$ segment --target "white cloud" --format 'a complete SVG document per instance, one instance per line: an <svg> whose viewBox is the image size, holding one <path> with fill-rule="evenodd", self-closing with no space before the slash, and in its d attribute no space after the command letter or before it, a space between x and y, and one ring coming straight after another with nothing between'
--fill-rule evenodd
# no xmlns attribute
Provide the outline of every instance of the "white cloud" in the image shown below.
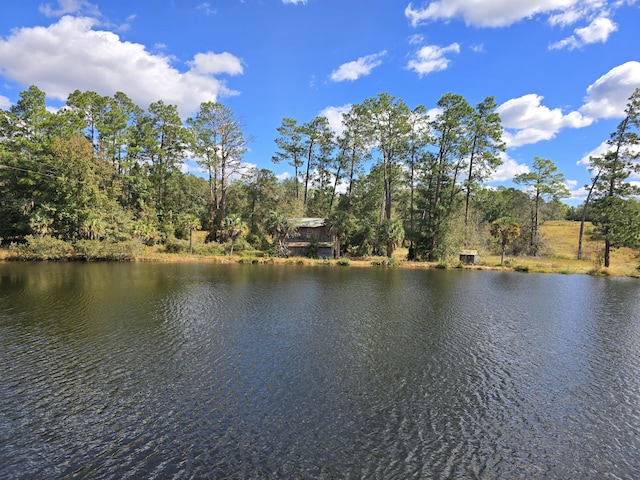
<svg viewBox="0 0 640 480"><path fill-rule="evenodd" d="M586 154L579 160L576 163L577 165L582 166L590 166L590 157L601 157L606 153L614 150L613 146L609 145L606 140L599 145L595 148ZM627 150L627 151L633 155L640 155L640 146L633 146Z"/></svg>
<svg viewBox="0 0 640 480"><path fill-rule="evenodd" d="M10 100L7 97L0 95L0 109L4 110L8 110L12 104Z"/></svg>
<svg viewBox="0 0 640 480"><path fill-rule="evenodd" d="M382 63L381 57L386 56L386 51L361 57L354 61L348 62L342 65L332 72L330 77L332 81L339 82L347 80L353 81L358 79L363 76L369 75L373 69Z"/></svg>
<svg viewBox="0 0 640 480"><path fill-rule="evenodd" d="M217 54L210 52L196 55L188 64L191 68L183 73L173 66L169 57L150 53L144 45L121 40L117 34L109 31L96 29L97 20L91 18L64 16L58 22L46 27L21 28L13 31L9 37L0 38L0 61L2 76L6 79L24 86L36 84L52 98L66 100L68 94L76 89L95 91L103 95L112 95L118 91L126 92L136 103L143 107L161 99L167 103L177 105L183 117L193 113L202 101L216 101L219 96L238 94L213 75L224 73L234 75L242 73L241 61L228 53Z"/></svg>
<svg viewBox="0 0 640 480"><path fill-rule="evenodd" d="M289 172L284 172L275 176L277 177L279 181L283 181L293 177L292 176Z"/></svg>
<svg viewBox="0 0 640 480"><path fill-rule="evenodd" d="M528 166L524 164L520 164L515 160L511 158L505 153L500 153L500 156L503 163L494 171L489 180L489 182L504 182L510 180L512 180L515 175L529 172L530 170Z"/></svg>
<svg viewBox="0 0 640 480"><path fill-rule="evenodd" d="M199 74L210 75L226 74L233 75L243 74L243 69L241 60L228 52L225 52L218 54L211 52L199 53L194 56L194 60L186 63L191 66L193 71Z"/></svg>
<svg viewBox="0 0 640 480"><path fill-rule="evenodd" d="M606 141L605 141L585 155L579 160L576 163L577 165L582 166L589 166L590 162L590 157L598 157L602 155L607 152L610 148Z"/></svg>
<svg viewBox="0 0 640 480"><path fill-rule="evenodd" d="M285 4L291 4L296 5L301 4L303 5L307 3L307 0L283 0L281 1Z"/></svg>
<svg viewBox="0 0 640 480"><path fill-rule="evenodd" d="M319 115L326 117L332 130L339 136L344 132L345 128L343 121L343 115L347 113L351 110L352 106L351 104L346 104L342 106L330 106L321 111Z"/></svg>
<svg viewBox="0 0 640 480"><path fill-rule="evenodd" d="M520 21L538 16L546 16L549 25L562 28L582 22L569 37L551 44L549 49L573 49L599 42L606 42L611 34L617 30L617 26L612 17L616 10L626 4L634 4L636 0L623 0L612 2L604 0L441 0L432 0L423 7L417 8L411 3L405 8L405 14L413 27L434 21L448 21L461 18L468 26L494 28L509 26Z"/></svg>
<svg viewBox="0 0 640 480"><path fill-rule="evenodd" d="M416 53L413 59L411 59L407 65L407 68L416 72L421 77L433 72L444 70L449 67L450 61L445 55L449 53L460 53L460 47L458 43L454 43L446 47L441 47L433 45L422 46Z"/></svg>
<svg viewBox="0 0 640 480"><path fill-rule="evenodd" d="M58 17L69 14L77 14L81 13L85 15L96 16L100 16L100 12L98 6L90 3L85 0L57 0L57 8L48 3L39 6L40 12L49 17Z"/></svg>
<svg viewBox="0 0 640 480"><path fill-rule="evenodd" d="M581 113L594 119L620 118L625 116L624 112L629 98L636 88L640 88L640 62L636 61L629 61L612 69L608 72L599 78L587 88L587 94L584 105L580 109Z"/></svg>
<svg viewBox="0 0 640 480"><path fill-rule="evenodd" d="M574 34L560 41L554 43L550 45L549 49L558 49L567 48L571 50L590 44L597 43L605 43L611 34L617 30L617 25L610 19L604 16L602 16L593 20L588 26L574 29Z"/></svg>
<svg viewBox="0 0 640 480"><path fill-rule="evenodd" d="M565 114L559 108L551 109L541 104L543 97L535 94L529 94L521 97L509 100L499 106L496 110L500 115L505 130L503 137L508 147L515 147L551 139L563 128L580 128L590 125L593 120L575 111Z"/></svg>
<svg viewBox="0 0 640 480"><path fill-rule="evenodd" d="M533 17L537 14L547 14L568 9L581 1L577 0L487 0L480 1L476 0L439 0L430 2L425 8L415 9L411 3L405 8L405 15L414 27L427 22L441 20L447 21L456 18L462 18L466 24L481 27L501 27L510 25L520 20Z"/></svg>
<svg viewBox="0 0 640 480"><path fill-rule="evenodd" d="M587 197L588 191L583 184L578 187L578 181L574 180L567 180L564 182L570 194L569 200L573 200L582 201Z"/></svg>

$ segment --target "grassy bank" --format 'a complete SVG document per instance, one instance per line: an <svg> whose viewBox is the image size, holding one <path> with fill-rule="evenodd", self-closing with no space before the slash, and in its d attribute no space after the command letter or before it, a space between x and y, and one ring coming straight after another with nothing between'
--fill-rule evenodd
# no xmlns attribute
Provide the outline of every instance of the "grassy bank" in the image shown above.
<svg viewBox="0 0 640 480"><path fill-rule="evenodd" d="M526 272L573 274L597 274L617 276L640 277L640 272L637 268L639 262L633 250L624 248L612 251L612 266L605 270L601 264L601 256L602 242L592 240L590 236L593 226L587 224L583 241L583 260L577 260L577 241L580 223L567 221L549 221L541 226L541 232L545 247L539 257L506 257L504 266L500 266L500 256L487 249L480 249L480 262L475 265L460 265L456 259L449 262L406 262L407 248L399 248L391 261L385 257L369 257L329 260L302 258L270 258L258 257L249 252L245 252L232 256L210 256L179 254L166 254L158 247L149 250L136 261L223 263L245 263L312 266L395 267L423 269L433 268L517 271ZM197 235L193 241L204 244L204 235Z"/></svg>
<svg viewBox="0 0 640 480"><path fill-rule="evenodd" d="M500 256L487 249L479 249L480 259L477 265L461 265L455 258L449 262L406 262L407 248L397 249L392 260L382 257L345 258L336 260L313 259L300 257L288 258L274 258L266 257L260 252L241 252L231 256L219 254L212 255L177 253L167 253L162 246L147 247L142 254L136 257L136 262L155 262L178 263L182 262L227 264L232 263L292 265L309 266L394 267L427 269L432 268L517 271L524 272L575 274L596 274L632 277L640 277L639 261L634 251L626 248L614 250L611 257L611 267L605 269L601 264L601 256L602 242L592 240L590 234L593 227L589 223L586 227L583 243L583 260L576 260L579 222L561 221L549 221L540 226L544 247L541 255L537 257L506 257L504 266L500 266ZM194 246L204 245L205 232L198 232L194 237ZM9 255L9 249L0 249L0 260L6 260Z"/></svg>

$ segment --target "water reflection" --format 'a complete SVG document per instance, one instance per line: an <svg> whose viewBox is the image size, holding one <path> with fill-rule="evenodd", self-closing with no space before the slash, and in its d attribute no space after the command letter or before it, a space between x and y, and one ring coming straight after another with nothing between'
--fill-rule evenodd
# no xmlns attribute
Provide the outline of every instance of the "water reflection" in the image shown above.
<svg viewBox="0 0 640 480"><path fill-rule="evenodd" d="M639 315L636 281L579 276L515 274L480 272L259 266L71 264L1 264L0 269L0 359L0 478L133 477L296 478L568 478L637 477L640 454Z"/></svg>

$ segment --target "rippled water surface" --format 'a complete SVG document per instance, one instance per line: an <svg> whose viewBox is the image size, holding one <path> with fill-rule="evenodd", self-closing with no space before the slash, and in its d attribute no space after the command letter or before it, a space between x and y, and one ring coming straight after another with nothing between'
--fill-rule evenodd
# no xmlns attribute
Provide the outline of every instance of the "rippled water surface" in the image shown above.
<svg viewBox="0 0 640 480"><path fill-rule="evenodd" d="M0 264L0 478L428 478L640 478L640 284L637 280L491 272L260 266L120 264Z"/></svg>

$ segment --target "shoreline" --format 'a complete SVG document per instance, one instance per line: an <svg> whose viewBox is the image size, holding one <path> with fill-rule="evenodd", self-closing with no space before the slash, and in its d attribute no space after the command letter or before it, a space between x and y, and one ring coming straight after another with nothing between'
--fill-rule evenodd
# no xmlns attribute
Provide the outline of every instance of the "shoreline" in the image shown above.
<svg viewBox="0 0 640 480"><path fill-rule="evenodd" d="M517 272L524 273L550 273L574 275L610 276L634 278L640 278L640 271L633 265L614 265L608 269L602 267L597 271L593 262L584 260L542 257L511 257L505 260L505 265L501 266L499 256L485 256L478 264L466 264L443 262L409 261L400 256L396 256L390 260L386 257L371 257L357 258L343 257L339 259L315 259L304 257L279 258L275 257L255 257L250 255L216 256L210 256L162 253L142 254L134 262L235 264L276 265L318 267L389 268L460 270Z"/></svg>
<svg viewBox="0 0 640 480"><path fill-rule="evenodd" d="M343 257L339 259L316 259L304 257L293 257L285 258L256 256L251 254L217 255L203 255L152 251L123 262L142 263L188 263L278 265L316 267L389 268L458 270L495 271L531 273L549 273L573 275L609 276L616 277L640 278L640 269L627 263L613 266L607 269L603 267L597 268L593 261L553 257L510 257L505 260L505 265L500 266L500 257L495 255L482 256L480 262L473 264L462 264L458 262L442 262L408 261L405 254L399 252L391 259L381 256L361 257L357 258ZM72 258L57 260L18 260L9 258L9 250L3 247L0 251L0 262L32 262L45 261L49 262L88 261ZM116 260L96 260L96 262L119 262Z"/></svg>

